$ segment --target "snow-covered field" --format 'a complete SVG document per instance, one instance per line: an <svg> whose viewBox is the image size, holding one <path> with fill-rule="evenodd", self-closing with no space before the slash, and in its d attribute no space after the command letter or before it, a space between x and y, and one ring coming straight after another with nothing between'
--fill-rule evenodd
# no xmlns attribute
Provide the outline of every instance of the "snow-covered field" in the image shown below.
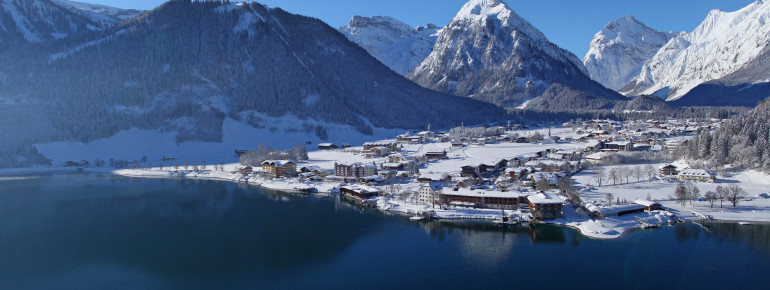
<svg viewBox="0 0 770 290"><path fill-rule="evenodd" d="M311 142L307 149L312 149L323 141L313 133L304 132L303 123L292 116L273 118L262 116L265 128L261 129L228 118L224 121L222 130L223 134L222 142L188 142L177 144L175 132L162 132L158 130L146 130L134 129L123 131L111 137L89 143L73 142L59 142L36 144L37 149L58 166L69 160L76 161L85 160L92 162L97 158L104 160L140 160L145 155L154 165L158 166L164 156L173 157L180 162L199 162L206 161L210 164L233 163L239 161L234 155L234 149L244 150L257 148L258 144L263 143L274 148L289 148ZM388 138L404 132L400 130L375 128L372 136L365 135L348 126L324 124L328 134L328 142L358 144L378 138Z"/></svg>
<svg viewBox="0 0 770 290"><path fill-rule="evenodd" d="M585 200L600 202L605 202L605 196L610 193L617 198L633 201L637 199L645 199L649 196L653 200L660 203L671 212L684 219L699 219L693 211L705 215L710 215L718 220L737 221L747 221L770 222L770 199L758 198L757 194L770 192L770 176L759 172L753 171L744 172L734 176L719 176L716 183L693 183L700 191L701 196L708 191L714 191L718 185L724 187L734 184L741 186L748 194L750 200L741 200L735 209L729 202L725 201L721 207L717 200L713 207L706 201L696 201L683 207L673 198L675 189L678 184L678 181L662 180L657 178L651 182L644 180L638 182L632 177L631 182L627 184L612 185L611 180L609 185L605 184L600 187L596 187L596 183L593 179L593 171L587 170L575 176L578 186L583 187L592 183L592 187L581 194Z"/></svg>

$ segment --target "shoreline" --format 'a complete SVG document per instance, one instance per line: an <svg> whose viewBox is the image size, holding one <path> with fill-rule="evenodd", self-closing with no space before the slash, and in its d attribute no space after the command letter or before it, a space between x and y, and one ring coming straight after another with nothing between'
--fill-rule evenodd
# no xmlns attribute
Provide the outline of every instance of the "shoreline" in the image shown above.
<svg viewBox="0 0 770 290"><path fill-rule="evenodd" d="M270 190L279 191L295 194L300 194L292 191L292 185L295 183L309 186L305 183L299 182L283 183L260 179L250 179L236 173L206 170L196 172L191 170L185 171L167 171L139 169L123 169L115 170L96 168L85 168L81 173L108 173L116 176L142 178L207 180L243 183ZM571 220L563 218L554 220L540 221L529 221L519 224L534 223L571 228L575 230L583 236L588 238L600 240L611 240L620 239L626 236L631 232L645 229L644 225L624 226L609 228L618 234L611 234L594 232L582 227L583 223L596 223L603 225L599 222L605 220L617 222L617 220L609 219L595 220L591 219L583 220ZM471 213L454 210L439 210L443 213L436 216L436 220L494 222L499 215L499 210L481 209L474 209ZM0 177L9 177L36 174L77 173L77 169L68 167L43 167L39 168L16 168L9 170L0 170ZM385 212L409 216L418 214L414 207L409 207L399 203L386 204L391 206L381 206L379 201L376 209ZM737 224L741 223L766 225L770 224L768 221L744 219L733 220L729 219L712 219L708 222L729 223ZM317 193L325 194L330 192L321 189L329 190L335 186L328 185L319 187ZM699 219L679 217L686 223L696 223ZM676 223L660 222L654 229ZM382 202L387 203L392 200L381 199Z"/></svg>

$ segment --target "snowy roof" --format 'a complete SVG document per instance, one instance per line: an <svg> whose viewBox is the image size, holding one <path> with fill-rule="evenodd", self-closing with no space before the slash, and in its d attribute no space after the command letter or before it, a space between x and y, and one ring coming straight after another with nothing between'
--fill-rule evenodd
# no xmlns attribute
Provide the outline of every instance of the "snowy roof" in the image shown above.
<svg viewBox="0 0 770 290"><path fill-rule="evenodd" d="M607 153L603 152L599 152L597 153L591 154L585 157L587 159L596 160L600 160L606 157L607 155Z"/></svg>
<svg viewBox="0 0 770 290"><path fill-rule="evenodd" d="M529 194L525 193L516 191L508 191L504 192L500 191L479 189L473 190L466 188L458 188L455 190L445 190L441 193L444 195L457 196L486 197L499 198L519 198L527 196Z"/></svg>
<svg viewBox="0 0 770 290"><path fill-rule="evenodd" d="M262 165L268 164L266 165L275 165L273 166L281 167L285 165L290 163L294 164L294 162L290 160L267 160L262 163Z"/></svg>
<svg viewBox="0 0 770 290"><path fill-rule="evenodd" d="M703 169L688 169L681 172L680 175L687 176L692 176L709 177L713 177L717 176L715 174Z"/></svg>
<svg viewBox="0 0 770 290"><path fill-rule="evenodd" d="M640 199L635 201L632 203L642 205L648 207L655 205L659 205L659 203L652 201Z"/></svg>
<svg viewBox="0 0 770 290"><path fill-rule="evenodd" d="M605 216L609 215L613 215L626 211L643 210L645 206L640 204L629 204L627 205L617 205L606 207L599 207L598 210L601 214Z"/></svg>
<svg viewBox="0 0 770 290"><path fill-rule="evenodd" d="M327 147L335 145L336 144L330 143L321 143L317 145L320 147Z"/></svg>
<svg viewBox="0 0 770 290"><path fill-rule="evenodd" d="M350 186L345 186L339 187L361 193L377 193L382 191L375 187L360 185L348 185Z"/></svg>
<svg viewBox="0 0 770 290"><path fill-rule="evenodd" d="M428 179L436 181L440 180L443 178L443 174L437 173L432 173L428 174L421 174L419 175L419 179Z"/></svg>
<svg viewBox="0 0 770 290"><path fill-rule="evenodd" d="M420 187L428 187L435 192L437 192L443 190L444 184L443 182L431 182L427 184Z"/></svg>
<svg viewBox="0 0 770 290"><path fill-rule="evenodd" d="M659 169L662 169L668 167L672 167L676 168L677 167L672 164L665 164L660 166L659 165Z"/></svg>
<svg viewBox="0 0 770 290"><path fill-rule="evenodd" d="M533 195L529 195L528 198L529 201L534 204L562 204L563 200L557 195L553 193L543 192Z"/></svg>

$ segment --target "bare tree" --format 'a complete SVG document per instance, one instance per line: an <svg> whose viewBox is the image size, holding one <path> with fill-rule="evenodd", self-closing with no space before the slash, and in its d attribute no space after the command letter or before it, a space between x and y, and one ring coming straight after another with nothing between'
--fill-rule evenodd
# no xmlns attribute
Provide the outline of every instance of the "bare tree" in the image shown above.
<svg viewBox="0 0 770 290"><path fill-rule="evenodd" d="M632 175L632 170L628 167L620 167L619 170L620 176L625 179L626 183L626 184L630 183L629 179Z"/></svg>
<svg viewBox="0 0 770 290"><path fill-rule="evenodd" d="M688 189L684 184L680 182L677 186L675 190L675 197L678 203L683 207L685 207L688 199L689 199L689 196Z"/></svg>
<svg viewBox="0 0 770 290"><path fill-rule="evenodd" d="M614 197L612 193L607 193L605 197L608 204L609 205L611 205L613 201Z"/></svg>
<svg viewBox="0 0 770 290"><path fill-rule="evenodd" d="M713 208L714 203L718 198L716 192L712 191L707 191L704 196L705 200L710 203L710 207Z"/></svg>
<svg viewBox="0 0 770 290"><path fill-rule="evenodd" d="M608 176L613 182L613 186L616 185L618 180L621 179L620 173L617 167L612 167L608 172Z"/></svg>
<svg viewBox="0 0 770 290"><path fill-rule="evenodd" d="M198 162L196 161L194 162L193 163L193 171L197 171L196 172L198 171Z"/></svg>
<svg viewBox="0 0 770 290"><path fill-rule="evenodd" d="M691 183L687 185L688 189L688 200L690 201L690 205L691 205L694 203L692 202L696 200L701 196L699 195L700 191L698 187Z"/></svg>
<svg viewBox="0 0 770 290"><path fill-rule="evenodd" d="M657 172L655 168L650 164L646 164L644 167L644 173L646 177L647 177L649 182L651 182L653 178L657 175Z"/></svg>
<svg viewBox="0 0 770 290"><path fill-rule="evenodd" d="M152 168L152 163L150 162L147 163L147 168L148 170L152 170L153 166Z"/></svg>
<svg viewBox="0 0 770 290"><path fill-rule="evenodd" d="M640 182L641 178L644 176L644 172L642 168L639 166L634 166L631 170L632 174L637 180L637 182Z"/></svg>
<svg viewBox="0 0 770 290"><path fill-rule="evenodd" d="M201 164L202 171L203 169L205 172L207 165L207 163L204 159Z"/></svg>
<svg viewBox="0 0 770 290"><path fill-rule="evenodd" d="M604 167L599 167L594 170L594 172L595 174L593 178L597 183L599 187L601 187L604 180L605 182L606 178L606 171Z"/></svg>
<svg viewBox="0 0 770 290"><path fill-rule="evenodd" d="M161 162L159 166L159 170L162 171L163 171L164 166L162 162Z"/></svg>
<svg viewBox="0 0 770 290"><path fill-rule="evenodd" d="M732 203L734 208L736 207L739 201L747 197L747 194L745 190L737 185L734 184L727 187L728 196L727 194L727 200Z"/></svg>
<svg viewBox="0 0 770 290"><path fill-rule="evenodd" d="M187 170L188 170L189 164L188 160L187 162L186 160L183 165L184 169Z"/></svg>
<svg viewBox="0 0 770 290"><path fill-rule="evenodd" d="M725 188L721 186L717 186L716 191L717 199L721 200L720 201L720 209L721 207L722 209L724 200L727 199L729 193L728 192L727 188Z"/></svg>
<svg viewBox="0 0 770 290"><path fill-rule="evenodd" d="M179 167L179 163L178 162L174 162L174 166L173 164L175 171L178 171Z"/></svg>

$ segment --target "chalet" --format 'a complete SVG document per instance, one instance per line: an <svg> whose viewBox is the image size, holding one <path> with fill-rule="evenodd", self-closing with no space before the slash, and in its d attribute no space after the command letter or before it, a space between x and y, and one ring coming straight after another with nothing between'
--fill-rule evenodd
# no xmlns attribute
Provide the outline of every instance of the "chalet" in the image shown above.
<svg viewBox="0 0 770 290"><path fill-rule="evenodd" d="M250 166L243 166L239 168L238 171L241 175L247 175L253 172L253 168Z"/></svg>
<svg viewBox="0 0 770 290"><path fill-rule="evenodd" d="M262 163L262 172L267 174L273 177L283 177L281 176L291 177L296 176L296 164L292 161L267 160Z"/></svg>
<svg viewBox="0 0 770 290"><path fill-rule="evenodd" d="M507 168L505 172L505 176L514 181L520 180L523 177L530 173L530 171L526 168L522 167L518 167L516 168Z"/></svg>
<svg viewBox="0 0 770 290"><path fill-rule="evenodd" d="M318 149L321 150L334 150L339 149L339 146L335 144L331 143L320 143L322 144L318 144Z"/></svg>
<svg viewBox="0 0 770 290"><path fill-rule="evenodd" d="M342 143L341 146L342 149L346 149L352 147L352 145L348 143Z"/></svg>
<svg viewBox="0 0 770 290"><path fill-rule="evenodd" d="M646 211L662 210L662 205L659 203L653 201L645 200L640 200L642 199L631 202L634 204L638 204L644 206Z"/></svg>
<svg viewBox="0 0 770 290"><path fill-rule="evenodd" d="M359 179L359 183L369 185L378 185L383 184L387 181L384 177L377 175L371 175L373 176L368 176L360 177Z"/></svg>
<svg viewBox="0 0 770 290"><path fill-rule="evenodd" d="M515 139L515 143L529 143L529 139L525 137L519 137Z"/></svg>
<svg viewBox="0 0 770 290"><path fill-rule="evenodd" d="M369 149L370 153L371 153L375 154L380 157L388 156L392 151L387 147L381 146L383 147L374 147Z"/></svg>
<svg viewBox="0 0 770 290"><path fill-rule="evenodd" d="M525 203L527 194L519 192L507 192L477 189L455 188L451 190L444 190L439 193L439 199L441 204L445 206L450 206L476 208L511 209L517 209L520 204Z"/></svg>
<svg viewBox="0 0 770 290"><path fill-rule="evenodd" d="M369 151L377 147L383 147L387 148L388 152L394 152L398 150L398 144L395 142L368 142L363 144L363 150L365 151Z"/></svg>
<svg viewBox="0 0 770 290"><path fill-rule="evenodd" d="M461 166L461 177L477 177L488 174L488 167L483 164L482 164L474 166L472 165Z"/></svg>
<svg viewBox="0 0 770 290"><path fill-rule="evenodd" d="M715 174L704 169L687 169L678 174L678 181L690 181L703 182L714 183L716 180L716 176Z"/></svg>
<svg viewBox="0 0 770 290"><path fill-rule="evenodd" d="M425 153L425 157L429 160L434 160L447 159L447 152L445 151L433 151L431 152L427 152Z"/></svg>
<svg viewBox="0 0 770 290"><path fill-rule="evenodd" d="M435 205L440 203L439 197L439 193L444 189L444 183L440 182L430 182L421 186L418 192L418 201L425 204Z"/></svg>
<svg viewBox="0 0 770 290"><path fill-rule="evenodd" d="M667 164L659 167L659 172L661 176L672 176L677 175L678 172L677 167L671 164Z"/></svg>
<svg viewBox="0 0 770 290"><path fill-rule="evenodd" d="M548 219L562 217L564 204L562 199L557 194L545 192L541 192L537 194L528 196L527 198L532 217L538 219Z"/></svg>
<svg viewBox="0 0 770 290"><path fill-rule="evenodd" d="M452 179L453 178L449 175L445 174L438 174L435 173L431 174L422 174L417 178L418 182L423 183L440 182L447 183L451 183Z"/></svg>
<svg viewBox="0 0 770 290"><path fill-rule="evenodd" d="M496 159L488 159L483 163L481 163L487 167L487 170L494 171L500 170L504 168L508 165L508 160L507 160L503 158L498 158Z"/></svg>
<svg viewBox="0 0 770 290"><path fill-rule="evenodd" d="M548 186L554 187L558 185L559 178L564 175L559 173L541 172L531 173L528 177L528 179L534 187L536 187L543 182L547 182ZM544 190L543 188L539 188L537 189Z"/></svg>

